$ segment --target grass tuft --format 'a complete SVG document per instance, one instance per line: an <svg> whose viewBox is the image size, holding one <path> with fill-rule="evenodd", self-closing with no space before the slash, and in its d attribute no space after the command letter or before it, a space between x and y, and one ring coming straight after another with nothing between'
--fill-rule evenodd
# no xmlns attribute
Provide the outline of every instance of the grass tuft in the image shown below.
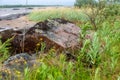
<svg viewBox="0 0 120 80"><path fill-rule="evenodd" d="M82 21L80 22L88 21L89 20L88 16L83 13L82 12L80 9L74 8L75 9L71 8L54 8L50 9L52 8L48 8L46 9L36 10L34 11L28 16L30 20L37 21L43 21L49 19L58 18L62 18L72 21Z"/></svg>

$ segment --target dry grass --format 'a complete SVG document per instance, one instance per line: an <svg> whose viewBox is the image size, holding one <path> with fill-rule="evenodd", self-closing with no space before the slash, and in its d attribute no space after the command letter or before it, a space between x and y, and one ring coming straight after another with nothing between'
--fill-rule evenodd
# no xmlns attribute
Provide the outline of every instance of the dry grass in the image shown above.
<svg viewBox="0 0 120 80"><path fill-rule="evenodd" d="M87 15L86 15L82 12L83 10L76 8L67 8L62 7L58 8L53 8L39 9L41 10L37 9L35 10L29 15L29 19L35 21L43 21L47 19L59 18L63 18L68 20L71 21L75 21L73 22L77 21L81 21L82 22L90 20L89 19Z"/></svg>

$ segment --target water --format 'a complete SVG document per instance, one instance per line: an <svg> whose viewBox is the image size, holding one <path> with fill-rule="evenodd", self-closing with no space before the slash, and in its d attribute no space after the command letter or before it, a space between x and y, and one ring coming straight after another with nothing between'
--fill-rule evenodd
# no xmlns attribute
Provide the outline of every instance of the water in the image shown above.
<svg viewBox="0 0 120 80"><path fill-rule="evenodd" d="M75 0L27 0L29 6L30 5L74 5ZM0 0L0 5L25 5L26 4L26 0Z"/></svg>

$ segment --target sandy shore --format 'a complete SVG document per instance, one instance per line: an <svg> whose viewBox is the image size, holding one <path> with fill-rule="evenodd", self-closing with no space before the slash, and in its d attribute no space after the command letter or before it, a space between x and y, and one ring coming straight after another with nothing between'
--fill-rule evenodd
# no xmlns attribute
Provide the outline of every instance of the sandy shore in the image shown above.
<svg viewBox="0 0 120 80"><path fill-rule="evenodd" d="M28 17L23 15L22 17L21 15L21 17L9 20L4 19L0 21L0 27L8 27L16 29L21 29L30 27L34 26L36 22L32 21L29 20ZM14 14L25 13L29 13L33 11L36 11L48 9L58 8L60 7L36 7L32 8L0 8L0 17L8 16Z"/></svg>
<svg viewBox="0 0 120 80"><path fill-rule="evenodd" d="M35 25L36 22L30 21L29 20L27 17L28 16L22 16L20 17L15 19L9 20L1 20L0 23L0 27L8 27L16 29L21 29L27 27L25 28L29 27L33 27L31 26ZM29 13L33 10L37 8L29 8L31 9L27 8L0 8L0 17L4 17L14 14L27 13Z"/></svg>

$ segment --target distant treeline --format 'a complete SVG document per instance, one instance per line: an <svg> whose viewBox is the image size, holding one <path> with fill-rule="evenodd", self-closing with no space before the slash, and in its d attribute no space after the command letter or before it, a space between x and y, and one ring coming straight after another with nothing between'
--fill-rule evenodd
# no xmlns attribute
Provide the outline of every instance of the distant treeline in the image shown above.
<svg viewBox="0 0 120 80"><path fill-rule="evenodd" d="M58 7L63 5L0 5L0 8L8 8L21 7Z"/></svg>

